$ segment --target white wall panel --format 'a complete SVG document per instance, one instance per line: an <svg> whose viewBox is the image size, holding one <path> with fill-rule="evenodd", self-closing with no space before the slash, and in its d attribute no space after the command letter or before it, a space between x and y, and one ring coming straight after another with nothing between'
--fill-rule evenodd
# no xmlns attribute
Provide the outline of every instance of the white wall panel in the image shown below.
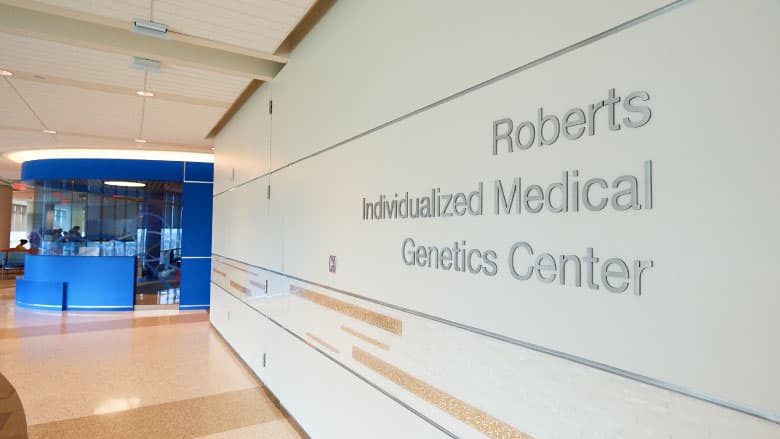
<svg viewBox="0 0 780 439"><path fill-rule="evenodd" d="M358 381L348 372L335 363L311 349L218 287L212 286L211 321L253 369L290 412L294 413L304 430L313 437L367 437L378 438L423 437L429 438L446 437L440 432L416 417L407 415L405 409L371 388ZM250 359L253 352L243 349L243 340L251 340L267 349L267 363L265 368L259 363ZM263 330L252 333L250 327L239 326L240 322L233 322L233 315L250 312L254 321ZM231 320L227 320L227 312L231 312ZM345 393L352 397L344 398Z"/></svg>
<svg viewBox="0 0 780 439"><path fill-rule="evenodd" d="M742 47L777 36L777 30L759 8L741 10L738 20L756 24L749 29L724 30L736 17L730 6L707 3L687 6L461 98L284 170L278 200L285 205L285 270L307 279L316 279L390 302L584 357L776 413L780 412L780 396L768 389L780 387L777 375L768 372L780 366L780 352L770 348L780 327L772 316L780 304L779 296L766 293L772 289L772 254L780 244L780 235L768 232L780 218L777 204L765 202L780 195L770 181L779 152L772 146L773 121L780 119L778 107L769 99L754 99L739 88L724 88L735 76L760 85L765 96L780 96L780 89L772 78L780 65L757 50L746 49L723 58L723 45ZM611 180L623 174L642 175L643 160L654 160L656 205L653 211L552 214L493 216L493 180L522 176L527 184L560 181L561 171L579 169L583 179L599 176ZM595 134L572 142L562 138L552 146L492 156L491 121L509 116L516 120L535 120L537 107L561 116L567 109L603 100L612 86L623 96L634 90L648 90L654 116L644 128L609 131L604 117ZM581 254L591 245L601 258L654 259L658 265L645 276L644 296L620 295L512 279L505 261L511 244L526 239L540 252ZM412 196L427 194L434 186L446 191L473 191L480 180L485 182L485 216L372 222L361 221L361 199L409 191ZM441 246L465 239L469 248L496 249L499 254L499 275L494 278L406 267L401 260L401 242L408 236L423 244ZM339 254L342 272L335 278L327 277L327 255ZM695 53L698 59L683 69L659 69L655 66L679 65L681 54ZM750 111L696 111L690 107L716 109L725 99L732 106ZM731 202L745 196L749 209L729 208ZM756 187L764 188L761 199L751 198ZM733 145L753 144L749 154ZM729 127L753 127L747 131L722 129ZM724 321L742 322L735 326L723 325Z"/></svg>
<svg viewBox="0 0 780 439"><path fill-rule="evenodd" d="M773 167L780 157L774 145L780 87L777 83L780 5L757 0L735 6L725 1L689 2L553 59L215 197L215 253L313 282L305 283L266 274L270 295L242 289L252 275L228 268L215 282L301 337L317 334L338 348L338 360L459 436L472 437L477 430L357 362L347 353L356 342L338 330L345 317L289 293L289 283L402 319L405 332L381 358L535 437L743 437L770 438L780 434L778 425L704 401L397 310L406 308L511 339L530 343L633 373L776 420L780 419L778 319L780 300L774 292L773 255L780 242L775 226L780 218ZM515 4L489 9L459 5L438 9L431 4L385 6L338 2L303 43L273 85L274 104L271 170L420 106L643 13L657 5L623 2L606 5ZM579 170L581 183L592 177L642 176L645 160L653 161L653 209L647 210L494 215L494 180L522 177L524 185L555 183L564 171ZM652 117L644 127L609 130L605 113L597 113L595 134L571 141L561 136L554 145L492 155L491 133L494 119L536 120L538 108L555 115L604 100L612 87L623 98L632 91L647 90ZM600 258L652 259L655 265L644 274L642 296L513 279L506 256L515 241L528 241L537 253L582 255L591 246ZM440 187L443 193L473 190L484 181L484 214L475 217L361 221L361 200L408 191L413 198ZM494 277L408 266L402 262L401 242L408 236L425 245L442 247L465 239L468 248L497 250L498 275ZM244 107L217 140L217 163L224 143L228 160L238 161L240 144L257 143L259 114L267 109L267 94ZM294 375L267 375L280 390L298 384ZM295 339L279 338L279 349L316 351ZM466 61L449 53L478 43L483 49ZM303 424L312 420L307 407L288 407ZM309 356L306 372L315 377L326 368ZM320 287L319 283L367 297L367 302ZM300 393L279 394L284 405L299 403ZM328 273L328 255L338 256L338 273ZM405 31L395 41L385 37L402 22ZM337 427L319 424L317 431L328 437ZM269 180L273 189L270 203L262 200ZM459 30L448 34L437 28L445 23ZM540 28L554 21L559 33ZM340 60L350 68L331 73ZM417 22L416 14L427 15L427 26ZM345 391L343 400L364 397Z"/></svg>
<svg viewBox="0 0 780 439"><path fill-rule="evenodd" d="M214 198L213 249L214 253L272 269L283 270L282 227L279 215L272 215L272 207L267 197L268 180L267 176L238 187Z"/></svg>
<svg viewBox="0 0 780 439"><path fill-rule="evenodd" d="M242 108L223 129L215 140L215 193L221 192L228 188L246 181L269 171L271 130L271 116L268 111L268 102L270 98L270 84L264 84L245 104Z"/></svg>
<svg viewBox="0 0 780 439"><path fill-rule="evenodd" d="M518 346L514 346L476 334L359 299L350 298L306 283L292 281L288 287L308 289L348 305L353 305L400 320L403 334L390 333L357 318L351 318L332 309L325 309L297 294L267 293L251 283L262 285L279 276L265 270L216 256L211 320L264 382L277 391L271 383L279 382L279 391L302 385L286 367L290 362L289 353L303 343L272 335L279 331L267 318L272 319L310 343L309 349L318 348L347 369L374 384L459 437L482 437L479 431L467 422L457 422L443 408L450 406L462 410L467 403L523 433L536 437L586 438L621 437L639 438L680 437L728 438L738 435L754 438L773 438L777 430L773 424L723 409L715 405L692 402L691 398ZM357 360L353 352L356 347L421 380L417 388L426 389L430 386L443 390L461 402L436 406ZM383 349L344 331L345 326L386 345ZM298 404L306 411L318 402L290 396L285 403ZM319 378L320 370L307 364L307 373ZM262 367L262 351L268 355L266 367ZM325 437L333 436L333 430L326 429ZM296 418L303 414L292 409ZM353 394L339 391L340 396Z"/></svg>
<svg viewBox="0 0 780 439"><path fill-rule="evenodd" d="M545 1L526 1L456 2L439 0L419 2L338 1L297 48L289 64L274 79L275 114L273 167L278 167L494 76L500 74L668 3L664 1L620 1L600 0L595 2Z"/></svg>

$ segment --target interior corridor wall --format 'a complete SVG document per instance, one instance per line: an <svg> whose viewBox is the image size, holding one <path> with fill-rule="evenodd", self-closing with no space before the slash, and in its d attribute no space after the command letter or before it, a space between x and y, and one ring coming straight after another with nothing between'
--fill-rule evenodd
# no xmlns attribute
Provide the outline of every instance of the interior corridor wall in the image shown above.
<svg viewBox="0 0 780 439"><path fill-rule="evenodd" d="M771 0L727 1L368 2L343 0L336 3L291 55L290 61L273 82L261 87L216 138L211 318L214 325L313 437L395 437L676 438L777 437L780 433L780 342L779 298L774 281L780 187L774 181L780 69L780 4ZM472 214L397 219L377 201L428 198L432 193L473 195ZM427 253L453 251L456 244L482 267L448 268L446 257L428 262ZM519 186L510 213L503 210L517 181ZM565 127L580 113L586 122ZM526 147L532 127L535 141Z"/></svg>

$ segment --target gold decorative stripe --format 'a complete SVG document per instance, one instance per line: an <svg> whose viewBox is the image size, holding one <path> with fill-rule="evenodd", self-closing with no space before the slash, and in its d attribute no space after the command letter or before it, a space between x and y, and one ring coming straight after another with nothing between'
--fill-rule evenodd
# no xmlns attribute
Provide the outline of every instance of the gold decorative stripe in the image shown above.
<svg viewBox="0 0 780 439"><path fill-rule="evenodd" d="M235 289L240 291L245 294L249 294L249 289L242 285L236 282L231 280L230 282L230 286Z"/></svg>
<svg viewBox="0 0 780 439"><path fill-rule="evenodd" d="M215 268L211 270L216 274L220 275L224 277L227 277L226 273L223 272Z"/></svg>
<svg viewBox="0 0 780 439"><path fill-rule="evenodd" d="M305 335L315 341L321 345L334 353L338 354L340 352L337 348L308 332L306 332Z"/></svg>
<svg viewBox="0 0 780 439"><path fill-rule="evenodd" d="M250 284L259 288L264 291L266 290L266 285L263 283L262 283L252 280L249 281Z"/></svg>
<svg viewBox="0 0 780 439"><path fill-rule="evenodd" d="M352 347L352 358L362 364L412 393L479 431L490 438L513 439L533 439L533 436L518 430L514 427L459 399L421 380L369 353L357 347Z"/></svg>
<svg viewBox="0 0 780 439"><path fill-rule="evenodd" d="M341 330L366 342L367 342L381 349L386 350L390 349L389 345L373 338L363 334L351 328L341 325Z"/></svg>
<svg viewBox="0 0 780 439"><path fill-rule="evenodd" d="M397 335L402 335L403 329L403 321L362 307L351 303L346 302L309 290L294 286L290 286L291 293L324 307L328 308L348 316L362 321L376 327Z"/></svg>
<svg viewBox="0 0 780 439"><path fill-rule="evenodd" d="M251 275L257 278L258 274L256 273L238 266L224 261L220 261L222 264L226 266Z"/></svg>

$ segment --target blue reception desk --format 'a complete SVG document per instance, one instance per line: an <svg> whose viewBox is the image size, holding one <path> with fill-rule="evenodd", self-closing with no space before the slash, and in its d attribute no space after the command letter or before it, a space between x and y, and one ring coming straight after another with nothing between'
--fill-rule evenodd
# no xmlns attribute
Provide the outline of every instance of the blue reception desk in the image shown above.
<svg viewBox="0 0 780 439"><path fill-rule="evenodd" d="M17 279L16 290L16 304L21 307L48 310L65 310L118 311L133 310L134 301L135 257L129 256L98 257L88 256L68 256L26 255L24 278Z"/></svg>
<svg viewBox="0 0 780 439"><path fill-rule="evenodd" d="M112 159L40 159L22 163L22 180L36 187L36 208L30 242L39 254L26 256L24 278L17 280L17 304L23 307L53 310L134 310L135 282L145 288L163 272L166 279L162 288L178 291L180 310L209 309L213 186L213 164L200 162ZM76 240L67 236L76 225L81 229ZM111 179L135 184L108 184ZM136 263L141 267L136 274Z"/></svg>

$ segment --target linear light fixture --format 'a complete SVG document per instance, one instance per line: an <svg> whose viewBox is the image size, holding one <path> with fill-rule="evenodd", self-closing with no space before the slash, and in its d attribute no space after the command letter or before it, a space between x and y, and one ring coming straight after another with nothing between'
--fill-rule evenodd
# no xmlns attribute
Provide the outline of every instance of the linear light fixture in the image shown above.
<svg viewBox="0 0 780 439"><path fill-rule="evenodd" d="M13 73L9 71L0 69L0 76L8 77L13 76Z"/></svg>
<svg viewBox="0 0 780 439"><path fill-rule="evenodd" d="M61 149L47 149L12 151L3 155L13 162L20 163L33 160L52 159L119 159L173 161L195 162L214 163L214 154L189 152L154 150L130 149L89 149L63 148Z"/></svg>
<svg viewBox="0 0 780 439"><path fill-rule="evenodd" d="M57 134L57 131L49 129L43 129L42 132L46 134Z"/></svg>
<svg viewBox="0 0 780 439"><path fill-rule="evenodd" d="M135 93L138 95L144 97L153 97L154 95L154 93L149 91L144 90L140 90Z"/></svg>
<svg viewBox="0 0 780 439"><path fill-rule="evenodd" d="M145 183L132 181L105 181L104 183L105 185L121 187L131 187L136 188L145 187L146 185Z"/></svg>
<svg viewBox="0 0 780 439"><path fill-rule="evenodd" d="M137 18L133 22L132 31L144 35L165 39L169 39L168 29L167 25Z"/></svg>

